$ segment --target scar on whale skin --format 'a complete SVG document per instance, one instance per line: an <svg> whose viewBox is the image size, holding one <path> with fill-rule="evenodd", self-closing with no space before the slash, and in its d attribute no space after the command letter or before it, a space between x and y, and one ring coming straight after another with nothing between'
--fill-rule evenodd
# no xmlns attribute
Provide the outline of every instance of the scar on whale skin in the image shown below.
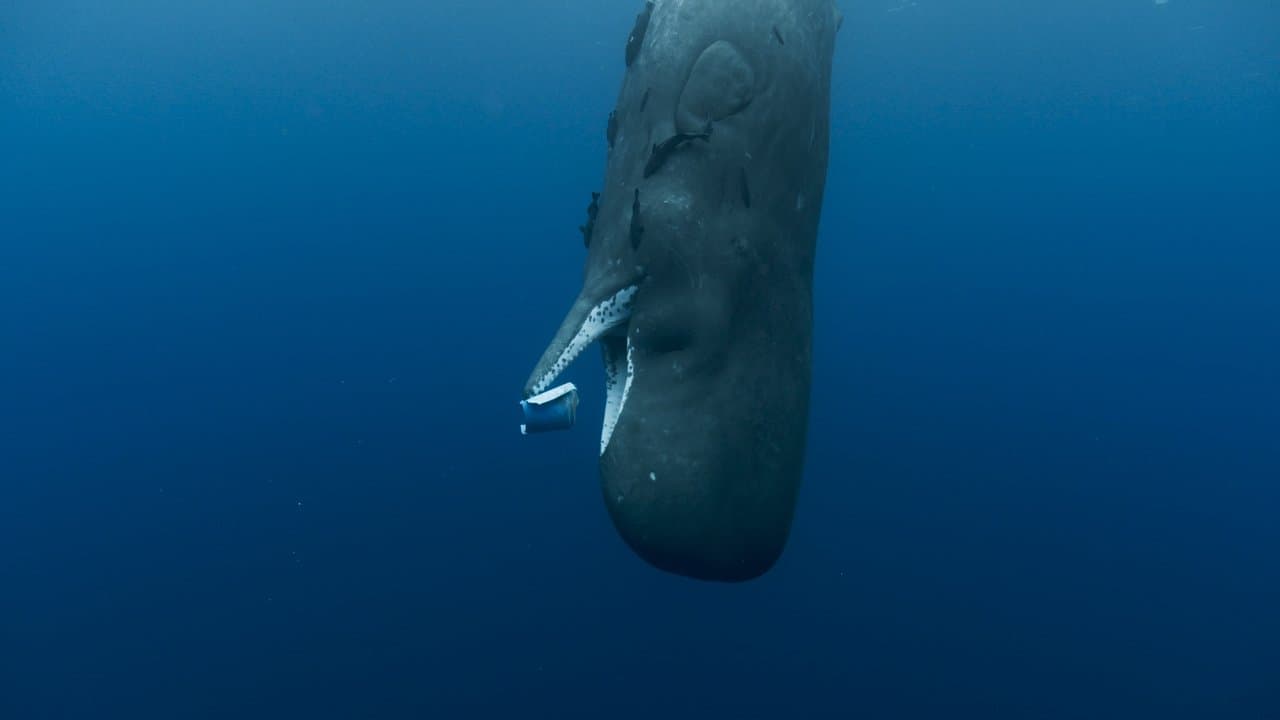
<svg viewBox="0 0 1280 720"><path fill-rule="evenodd" d="M600 194L596 192L591 192L592 199L587 209L588 218L586 224L578 228L583 237L585 247L589 248L599 210L599 202Z"/></svg>
<svg viewBox="0 0 1280 720"><path fill-rule="evenodd" d="M694 140L709 141L712 134L712 123L707 123L704 131L700 133L678 133L658 144L653 145L650 157L644 169L643 177L647 179L659 170L669 157L686 144Z"/></svg>
<svg viewBox="0 0 1280 720"><path fill-rule="evenodd" d="M636 188L634 192L629 237L632 250L638 250L640 245L644 230L640 216L640 189Z"/></svg>

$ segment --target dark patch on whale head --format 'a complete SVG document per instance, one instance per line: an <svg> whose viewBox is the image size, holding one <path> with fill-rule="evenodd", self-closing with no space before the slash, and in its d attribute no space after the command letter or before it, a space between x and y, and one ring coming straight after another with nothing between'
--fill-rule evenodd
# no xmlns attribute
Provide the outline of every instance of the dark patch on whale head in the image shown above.
<svg viewBox="0 0 1280 720"><path fill-rule="evenodd" d="M641 221L640 206L640 188L635 188L633 197L632 210L629 232L629 239L630 245L633 251L638 250L641 242L644 231L644 227Z"/></svg>
<svg viewBox="0 0 1280 720"><path fill-rule="evenodd" d="M747 172L745 168L740 168L739 172L741 198L744 208L751 209L751 196Z"/></svg>
<svg viewBox="0 0 1280 720"><path fill-rule="evenodd" d="M585 225L578 227L583 237L585 247L590 248L591 240L599 211L599 202L600 194L596 192L591 192L592 199L587 209L587 221Z"/></svg>
<svg viewBox="0 0 1280 720"><path fill-rule="evenodd" d="M777 26L775 24L772 28L772 34L775 39L779 44L785 46L785 42Z"/></svg>
<svg viewBox="0 0 1280 720"><path fill-rule="evenodd" d="M651 89L646 89L644 94L641 99L639 107L639 112L642 113L644 112L647 106L649 100L650 94Z"/></svg>
<svg viewBox="0 0 1280 720"><path fill-rule="evenodd" d="M607 122L606 135L607 144L610 151L614 147L616 140L618 127L617 115L616 110L610 112Z"/></svg>
<svg viewBox="0 0 1280 720"><path fill-rule="evenodd" d="M627 40L625 52L625 63L627 67L631 66L640 52L647 31L654 6L654 2L649 0L642 11L638 14L633 28Z"/></svg>

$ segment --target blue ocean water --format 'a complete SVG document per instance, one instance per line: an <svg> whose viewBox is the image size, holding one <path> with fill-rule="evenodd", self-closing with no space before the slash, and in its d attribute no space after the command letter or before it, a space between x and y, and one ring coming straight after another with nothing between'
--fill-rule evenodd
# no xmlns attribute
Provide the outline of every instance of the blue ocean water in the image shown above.
<svg viewBox="0 0 1280 720"><path fill-rule="evenodd" d="M576 292L584 252L576 228L604 166L604 121L615 100L636 2L263 0L7 0L0 5L0 718L1242 718L1280 719L1280 6L1272 0L846 1L834 69L831 162L817 264L814 391L805 482L789 548L773 572L746 585L699 584L650 569L617 538L600 500L595 456L604 390L594 353L570 371L585 397L576 431L526 439L517 434L519 389Z"/></svg>

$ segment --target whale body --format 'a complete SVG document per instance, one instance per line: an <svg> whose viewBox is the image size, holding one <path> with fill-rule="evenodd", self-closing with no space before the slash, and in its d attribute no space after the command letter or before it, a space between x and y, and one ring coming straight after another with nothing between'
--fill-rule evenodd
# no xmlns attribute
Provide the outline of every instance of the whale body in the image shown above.
<svg viewBox="0 0 1280 720"><path fill-rule="evenodd" d="M593 343L602 347L607 397L599 460L603 498L619 534L639 556L663 570L706 580L739 581L760 576L776 563L787 541L802 475L810 390L813 266L827 168L831 62L841 16L831 0L656 0L645 4L626 43L623 87L607 125L608 151L603 189L593 197L583 233L587 248L583 285L557 333L534 368L523 390L526 398L548 391L566 367Z"/></svg>

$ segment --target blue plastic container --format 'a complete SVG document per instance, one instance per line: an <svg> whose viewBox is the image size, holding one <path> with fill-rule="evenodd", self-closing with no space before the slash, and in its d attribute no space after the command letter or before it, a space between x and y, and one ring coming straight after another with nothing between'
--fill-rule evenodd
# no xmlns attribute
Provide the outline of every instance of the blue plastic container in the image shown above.
<svg viewBox="0 0 1280 720"><path fill-rule="evenodd" d="M579 398L576 386L572 383L567 383L519 402L525 419L520 428L523 435L570 429L574 425Z"/></svg>

